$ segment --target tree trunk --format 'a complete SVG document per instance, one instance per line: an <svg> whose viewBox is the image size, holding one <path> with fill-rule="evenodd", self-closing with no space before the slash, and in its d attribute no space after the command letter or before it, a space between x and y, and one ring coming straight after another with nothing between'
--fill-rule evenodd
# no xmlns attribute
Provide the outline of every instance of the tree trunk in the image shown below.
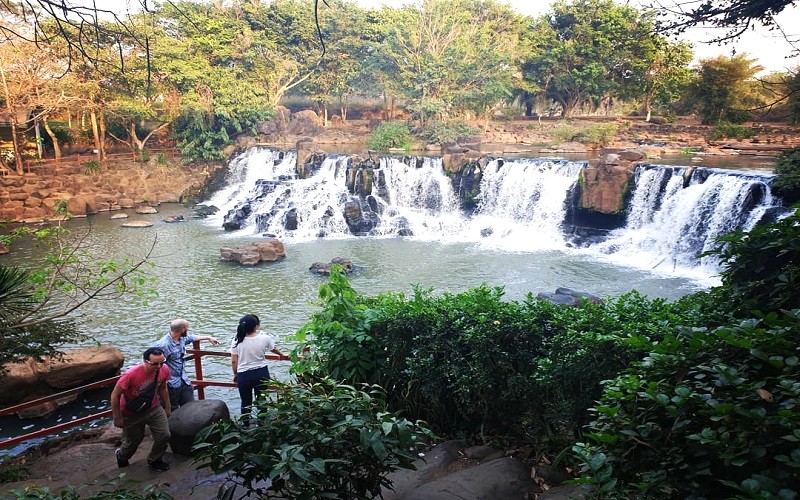
<svg viewBox="0 0 800 500"><path fill-rule="evenodd" d="M15 163L16 171L18 175L24 175L24 166L22 156L22 151L19 145L18 131L16 121L16 117L12 116L11 127L11 131L13 148L15 157Z"/></svg>
<svg viewBox="0 0 800 500"><path fill-rule="evenodd" d="M93 107L90 111L90 118L92 129L94 141L95 149L95 153L97 157L98 162L102 161L100 140L99 137L99 130L97 116Z"/></svg>
<svg viewBox="0 0 800 500"><path fill-rule="evenodd" d="M11 121L11 136L15 159L16 172L20 175L24 175L24 167L22 159L22 152L19 146L19 142L16 119L16 115L12 106L4 68L0 65L0 81L3 87L3 94L5 98L6 109Z"/></svg>
<svg viewBox="0 0 800 500"><path fill-rule="evenodd" d="M100 157L101 161L105 161L106 157L105 145L106 133L106 126L104 114L102 111L99 115L99 128L100 136L99 134L100 152Z"/></svg>
<svg viewBox="0 0 800 500"><path fill-rule="evenodd" d="M131 142L131 146L135 147L136 150L141 153L144 148L144 142L139 140L136 131L136 124L132 121L130 124L128 132Z"/></svg>
<svg viewBox="0 0 800 500"><path fill-rule="evenodd" d="M49 125L48 119L50 115L44 115L42 118L42 122L46 132L50 138L52 142L54 150L54 156L57 160L61 158L62 154L58 139Z"/></svg>

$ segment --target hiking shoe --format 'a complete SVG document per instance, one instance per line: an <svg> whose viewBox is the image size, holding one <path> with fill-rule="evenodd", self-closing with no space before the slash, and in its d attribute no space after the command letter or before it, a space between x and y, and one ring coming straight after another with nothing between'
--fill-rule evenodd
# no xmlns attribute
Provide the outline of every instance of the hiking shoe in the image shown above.
<svg viewBox="0 0 800 500"><path fill-rule="evenodd" d="M162 471L166 471L170 469L170 465L162 460L160 458L159 460L153 461L148 460L148 466L153 469L155 470Z"/></svg>
<svg viewBox="0 0 800 500"><path fill-rule="evenodd" d="M121 449L117 448L119 449L116 449L115 453L117 464L119 468L127 467L129 464L129 460L125 459L122 459L121 454Z"/></svg>

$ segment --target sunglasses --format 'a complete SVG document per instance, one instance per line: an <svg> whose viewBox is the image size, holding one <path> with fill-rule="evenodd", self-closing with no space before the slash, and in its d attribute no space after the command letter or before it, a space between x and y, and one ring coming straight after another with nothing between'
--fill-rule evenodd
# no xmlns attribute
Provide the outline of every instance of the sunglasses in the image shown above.
<svg viewBox="0 0 800 500"><path fill-rule="evenodd" d="M160 366L165 364L166 362L167 361L155 362L148 360L143 360L148 364L154 366Z"/></svg>

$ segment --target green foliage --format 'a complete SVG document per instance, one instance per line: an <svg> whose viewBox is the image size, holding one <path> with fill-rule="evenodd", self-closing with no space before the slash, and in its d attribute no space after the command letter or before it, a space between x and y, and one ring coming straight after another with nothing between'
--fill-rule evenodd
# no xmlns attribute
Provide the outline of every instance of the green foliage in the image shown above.
<svg viewBox="0 0 800 500"><path fill-rule="evenodd" d="M408 126L403 123L397 122L387 122L379 125L375 128L367 139L366 144L368 148L383 151L393 148L409 150L412 144L412 136Z"/></svg>
<svg viewBox="0 0 800 500"><path fill-rule="evenodd" d="M97 160L90 160L84 163L84 170L87 175L89 174L93 174L99 171L101 165L100 164Z"/></svg>
<svg viewBox="0 0 800 500"><path fill-rule="evenodd" d="M30 486L10 491L9 499L26 500L170 500L174 497L161 490L163 485L147 485L143 487L134 487L135 480L124 480L124 474L120 474L119 478L102 485L103 489L99 492L82 494L82 490L89 488L96 489L95 485L68 486L58 492L51 492L48 487Z"/></svg>
<svg viewBox="0 0 800 500"><path fill-rule="evenodd" d="M567 444L586 421L585 411L600 394L600 381L614 376L633 360L642 356L653 343L672 330L672 322L694 323L703 316L704 301L687 300L672 304L631 293L602 305L586 303L580 308L558 306L529 296L523 303L503 300L503 288L478 287L459 294L432 295L432 291L415 288L413 298L391 292L370 298L358 296L342 274L332 274L330 283L321 286L322 308L299 333L295 358L307 344L312 350L292 368L303 377L328 375L341 380L378 384L386 389L389 407L414 419L426 420L440 433L495 436L541 443L550 439L550 446Z"/></svg>
<svg viewBox="0 0 800 500"><path fill-rule="evenodd" d="M370 376L380 368L380 358L376 355L379 347L370 331L371 313L361 302L360 298L344 275L341 265L334 265L328 282L320 287L319 296L323 309L315 314L297 333L297 340L301 343L292 353L293 362L292 373L308 376L318 375L331 377L342 383L356 384L370 381ZM310 353L302 353L303 343L312 341L316 349Z"/></svg>
<svg viewBox="0 0 800 500"><path fill-rule="evenodd" d="M751 128L741 124L726 122L717 123L710 132L710 140L718 140L723 138L742 139L746 139L752 137L755 133Z"/></svg>
<svg viewBox="0 0 800 500"><path fill-rule="evenodd" d="M136 158L136 161L140 163L146 163L150 161L151 156L150 152L146 150L142 150Z"/></svg>
<svg viewBox="0 0 800 500"><path fill-rule="evenodd" d="M169 164L164 153L159 153L156 158L156 164L160 167L169 167Z"/></svg>
<svg viewBox="0 0 800 500"><path fill-rule="evenodd" d="M681 152L682 155L690 155L699 152L700 152L704 149L700 146L696 146L692 147L687 147L682 149Z"/></svg>
<svg viewBox="0 0 800 500"><path fill-rule="evenodd" d="M785 205L797 203L800 199L800 147L796 147L782 153L778 159L775 168L776 177L772 184L773 193L777 194L783 198Z"/></svg>
<svg viewBox="0 0 800 500"><path fill-rule="evenodd" d="M690 99L702 118L704 124L715 124L725 121L733 123L740 123L749 119L748 109L761 105L761 99L757 92L754 77L762 68L754 64L754 60L748 58L745 53L730 57L720 56L715 58L702 60L700 69L690 91Z"/></svg>
<svg viewBox="0 0 800 500"><path fill-rule="evenodd" d="M796 209L793 214L775 222L757 226L748 233L741 231L735 231L719 238L719 245L708 254L719 257L723 265L721 276L723 284L721 293L733 311L745 316L752 310L770 311L781 309L800 309L800 215Z"/></svg>
<svg viewBox="0 0 800 500"><path fill-rule="evenodd" d="M386 474L399 469L411 469L417 457L417 449L433 437L425 427L386 412L383 393L375 385L362 391L349 386L339 385L327 378L303 387L279 386L273 400L257 403L259 424L245 429L228 420L220 421L200 432L194 449L198 462L216 472L235 471L237 480L246 491L262 498L294 498L301 499L324 498L353 499L372 498L380 494L381 488L390 486ZM263 486L265 480L272 481L268 489Z"/></svg>
<svg viewBox="0 0 800 500"><path fill-rule="evenodd" d="M429 121L416 135L427 144L435 144L440 145L449 142L455 141L460 137L477 135L479 132L465 123L455 122Z"/></svg>
<svg viewBox="0 0 800 500"><path fill-rule="evenodd" d="M579 455L584 461L584 473L588 481L605 487L617 480L616 493L652 498L693 496L711 498L795 498L800 489L797 471L800 467L800 411L800 310L772 313L714 329L686 328L654 345L650 354L619 377L606 383L603 397L594 410L595 419L589 426L589 436L595 444L579 446Z"/></svg>
<svg viewBox="0 0 800 500"><path fill-rule="evenodd" d="M59 224L39 226L36 230L25 229L11 233L5 241L26 236L34 239L35 244L45 247L46 254L42 261L31 263L31 269L0 265L0 377L5 363L16 362L28 357L40 360L45 356L59 357L59 346L85 339L70 318L70 314L92 300L114 300L126 294L136 295L144 301L156 294L152 286L154 278L146 276L145 270L149 254L137 262L126 259L119 261L98 260L87 248L85 244L87 234L80 232L72 233Z"/></svg>
<svg viewBox="0 0 800 500"><path fill-rule="evenodd" d="M214 160L223 159L223 149L234 143L238 134L245 133L256 134L256 124L269 118L272 112L265 108L257 109L240 109L234 113L224 113L210 114L197 110L187 110L175 121L175 138L184 158Z"/></svg>
<svg viewBox="0 0 800 500"><path fill-rule="evenodd" d="M577 127L569 123L558 126L553 132L553 137L559 142L570 142L575 141L583 143L596 144L604 146L615 140L619 127L616 123L606 123L594 124L584 127Z"/></svg>

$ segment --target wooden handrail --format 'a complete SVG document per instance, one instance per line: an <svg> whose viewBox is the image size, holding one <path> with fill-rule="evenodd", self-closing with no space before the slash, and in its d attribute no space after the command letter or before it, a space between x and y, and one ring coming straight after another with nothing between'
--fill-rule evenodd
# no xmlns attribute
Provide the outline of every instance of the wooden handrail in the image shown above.
<svg viewBox="0 0 800 500"><path fill-rule="evenodd" d="M194 341L192 349L187 349L187 361L194 360L195 366L195 378L191 382L198 392L198 399L205 399L205 387L211 386L218 387L237 388L236 383L230 382L207 380L203 377L202 360L203 356L210 356L231 357L230 352L204 350L200 349L200 341ZM114 385L119 380L120 375L70 389L23 403L0 409L0 416L11 415L23 410L62 399L69 396L91 390ZM8 448L32 439L53 434L74 427L106 418L111 416L110 409L67 422L15 437L0 441L0 449ZM271 354L266 354L265 359L273 361L289 361L290 357ZM276 389L273 385L269 389ZM304 352L308 351L307 347Z"/></svg>

